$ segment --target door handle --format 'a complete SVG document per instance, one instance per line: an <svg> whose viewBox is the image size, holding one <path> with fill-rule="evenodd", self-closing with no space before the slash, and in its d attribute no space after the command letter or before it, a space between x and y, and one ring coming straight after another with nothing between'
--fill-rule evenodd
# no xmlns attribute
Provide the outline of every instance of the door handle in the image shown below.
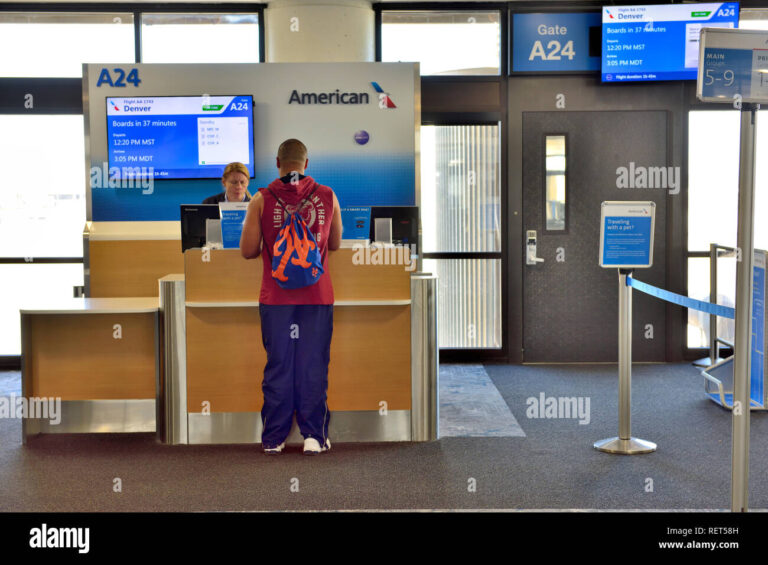
<svg viewBox="0 0 768 565"><path fill-rule="evenodd" d="M527 230L526 235L526 265L535 265L538 263L544 262L544 259L537 257L537 232L534 230Z"/></svg>

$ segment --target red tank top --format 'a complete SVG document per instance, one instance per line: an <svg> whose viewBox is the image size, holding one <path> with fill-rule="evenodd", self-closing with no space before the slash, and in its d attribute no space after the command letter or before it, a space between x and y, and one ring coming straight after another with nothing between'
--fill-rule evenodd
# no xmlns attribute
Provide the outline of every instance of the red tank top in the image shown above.
<svg viewBox="0 0 768 565"><path fill-rule="evenodd" d="M273 247L279 231L286 219L286 213L267 188L260 189L264 204L261 220L263 243L262 251L263 263L263 274L259 302L264 304L275 305L300 304L333 304L334 300L332 284L327 264L328 242L333 215L333 190L329 187L318 184L317 188L310 198L303 204L300 213L311 233L315 236L323 261L324 272L315 284L297 289L282 289L271 276L272 267ZM270 184L269 188L283 203L289 212L293 211L313 189L316 183L311 177L305 176L296 184L284 183L278 178Z"/></svg>

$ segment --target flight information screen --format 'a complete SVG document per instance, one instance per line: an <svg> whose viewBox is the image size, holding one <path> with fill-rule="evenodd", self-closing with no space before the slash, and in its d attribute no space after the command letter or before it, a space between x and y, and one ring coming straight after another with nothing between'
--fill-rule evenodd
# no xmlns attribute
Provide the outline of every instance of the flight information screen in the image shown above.
<svg viewBox="0 0 768 565"><path fill-rule="evenodd" d="M603 82L678 80L697 79L700 31L704 27L738 28L739 2L714 3L640 6L620 6L602 7L602 55L601 74Z"/></svg>
<svg viewBox="0 0 768 565"><path fill-rule="evenodd" d="M117 178L190 179L199 178L220 178L225 166L234 160L245 164L254 178L253 103L252 95L240 96L206 96L107 98L107 134L110 177Z"/></svg>

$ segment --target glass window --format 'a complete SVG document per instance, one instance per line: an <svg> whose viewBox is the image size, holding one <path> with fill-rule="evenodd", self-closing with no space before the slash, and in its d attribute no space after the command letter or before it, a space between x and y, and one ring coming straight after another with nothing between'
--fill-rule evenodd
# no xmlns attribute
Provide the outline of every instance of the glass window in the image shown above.
<svg viewBox="0 0 768 565"><path fill-rule="evenodd" d="M688 295L696 300L710 301L710 281L709 258L688 258ZM718 259L717 272L717 304L733 308L735 304L735 293L736 261L735 257L722 257ZM687 342L689 348L710 348L710 315L700 311L688 309L688 321ZM735 332L734 320L718 317L717 328L718 337L733 343Z"/></svg>
<svg viewBox="0 0 768 565"><path fill-rule="evenodd" d="M689 113L689 170L688 251L708 251L710 242L731 246L736 246L736 225L738 201L739 131L739 111L694 111Z"/></svg>
<svg viewBox="0 0 768 565"><path fill-rule="evenodd" d="M421 75L498 75L500 71L500 13L496 11L470 12L411 12L383 11L381 18L382 62L419 62Z"/></svg>
<svg viewBox="0 0 768 565"><path fill-rule="evenodd" d="M768 9L755 9L741 8L739 15L739 23L738 27L741 29L768 30Z"/></svg>
<svg viewBox="0 0 768 565"><path fill-rule="evenodd" d="M688 295L695 299L709 301L710 284L709 265L709 258L688 258ZM688 308L687 343L688 348L709 347L709 316L703 312Z"/></svg>
<svg viewBox="0 0 768 565"><path fill-rule="evenodd" d="M31 308L73 298L73 286L83 286L83 264L8 264L0 266L0 289L3 299L0 303L0 355L21 355L19 308Z"/></svg>
<svg viewBox="0 0 768 565"><path fill-rule="evenodd" d="M438 347L443 348L501 348L501 259L423 259L423 270L438 275Z"/></svg>
<svg viewBox="0 0 768 565"><path fill-rule="evenodd" d="M142 14L142 61L146 63L258 63L260 59L259 46L259 29L258 14L153 14Z"/></svg>
<svg viewBox="0 0 768 565"><path fill-rule="evenodd" d="M0 13L0 69L0 77L82 77L82 63L135 63L133 15L129 13L97 14L65 13Z"/></svg>
<svg viewBox="0 0 768 565"><path fill-rule="evenodd" d="M728 109L696 111L689 112L689 192L688 215L688 251L709 251L710 242L735 248L737 236L740 124L740 111ZM768 112L761 110L758 114L756 158L754 246L758 249L768 250L768 222L760 221L768 212L768 164L760 157L768 148ZM688 296L709 301L709 258L688 258ZM718 304L734 307L735 302L736 263L734 258L718 258ZM688 347L709 347L709 316L689 309L688 320ZM734 334L733 321L721 317L718 321L718 337L731 341Z"/></svg>
<svg viewBox="0 0 768 565"><path fill-rule="evenodd" d="M422 244L425 252L497 252L501 250L500 205L500 129L498 125L462 125L458 126L421 126L421 202Z"/></svg>
<svg viewBox="0 0 768 565"><path fill-rule="evenodd" d="M36 115L30 116L0 115L0 182L0 239L3 243L0 255L7 257L82 257L82 236L86 215L85 186L84 128L82 115Z"/></svg>
<svg viewBox="0 0 768 565"><path fill-rule="evenodd" d="M546 230L566 230L566 136L562 135L555 136L546 136L545 141L546 161L545 166L546 170L545 183L545 220Z"/></svg>
<svg viewBox="0 0 768 565"><path fill-rule="evenodd" d="M738 191L740 132L740 112L734 109L719 111L693 111L689 113L689 194L688 217L688 251L708 251L710 242L735 247L737 236ZM760 220L768 211L768 163L759 157L768 150L768 111L760 110L758 116L756 151L755 208L755 248L768 250L768 223Z"/></svg>

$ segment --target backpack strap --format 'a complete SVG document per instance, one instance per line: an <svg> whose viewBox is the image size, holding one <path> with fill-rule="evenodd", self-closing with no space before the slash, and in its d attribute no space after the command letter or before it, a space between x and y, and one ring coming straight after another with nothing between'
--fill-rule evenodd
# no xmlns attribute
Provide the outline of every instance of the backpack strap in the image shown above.
<svg viewBox="0 0 768 565"><path fill-rule="evenodd" d="M319 187L319 183L316 182L313 188L309 194L305 197L299 207L299 209L303 206L304 202L308 201L317 189Z"/></svg>
<svg viewBox="0 0 768 565"><path fill-rule="evenodd" d="M280 205L286 213L287 214L288 214L287 210L281 199L268 187L267 188L267 189L272 195Z"/></svg>

